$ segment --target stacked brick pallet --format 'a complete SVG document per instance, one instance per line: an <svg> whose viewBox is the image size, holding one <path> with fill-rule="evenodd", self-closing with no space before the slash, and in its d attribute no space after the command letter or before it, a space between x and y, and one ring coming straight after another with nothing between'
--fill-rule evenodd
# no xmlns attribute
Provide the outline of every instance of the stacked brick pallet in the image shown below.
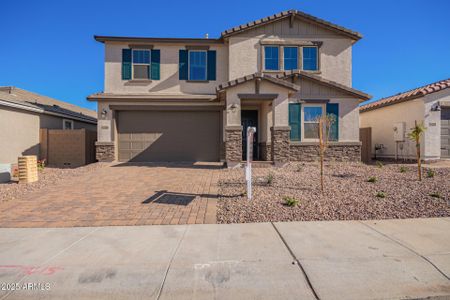
<svg viewBox="0 0 450 300"><path fill-rule="evenodd" d="M18 157L19 178L19 182L22 183L29 183L36 182L38 179L37 162L37 156L28 156Z"/></svg>

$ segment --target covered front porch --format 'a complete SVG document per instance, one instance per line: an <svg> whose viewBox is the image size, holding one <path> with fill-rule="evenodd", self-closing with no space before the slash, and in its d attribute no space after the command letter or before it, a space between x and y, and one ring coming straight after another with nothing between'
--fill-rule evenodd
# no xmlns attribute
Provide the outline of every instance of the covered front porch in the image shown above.
<svg viewBox="0 0 450 300"><path fill-rule="evenodd" d="M247 146L246 133L248 127L256 127L257 131L253 143L253 160L270 161L276 166L281 166L289 162L289 135L290 131L289 122L289 97L298 90L297 86L286 81L257 73L228 83L225 87L221 85L218 89L220 97L225 97L224 137L225 145L225 157L228 168L238 166L246 159L245 155Z"/></svg>

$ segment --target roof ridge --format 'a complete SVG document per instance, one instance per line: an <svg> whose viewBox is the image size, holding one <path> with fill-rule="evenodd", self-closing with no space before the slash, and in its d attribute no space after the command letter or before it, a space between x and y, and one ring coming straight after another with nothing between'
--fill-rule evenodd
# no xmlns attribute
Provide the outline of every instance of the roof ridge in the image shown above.
<svg viewBox="0 0 450 300"><path fill-rule="evenodd" d="M362 112L402 102L415 99L419 96L423 96L446 89L446 88L450 88L450 78L449 78L423 85L419 87L414 88L385 97L379 99L370 103L360 106L360 111Z"/></svg>
<svg viewBox="0 0 450 300"><path fill-rule="evenodd" d="M14 86L0 86L0 91L7 91L9 93L15 89L17 88Z"/></svg>
<svg viewBox="0 0 450 300"><path fill-rule="evenodd" d="M332 30L339 31L354 38L354 39L358 40L363 37L360 33L344 27L314 16L298 10L293 9L283 11L252 21L236 26L230 28L225 30L221 34L221 38L241 32L241 31L250 29L256 26L260 26L266 23L274 21L278 19L284 18L288 17L292 15L298 16L320 24L327 27L330 27Z"/></svg>
<svg viewBox="0 0 450 300"><path fill-rule="evenodd" d="M26 93L32 94L37 96L38 97L44 97L56 102L58 102L56 105L67 110L71 110L67 108L62 107L65 105L67 105L75 107L78 109L83 110L87 110L93 112L95 112L95 110L90 109L79 106L72 103L68 102L58 99L44 95L31 91L16 87L14 89L18 90L23 91ZM35 99L32 99L37 103L39 103L39 101ZM79 113L86 115L80 111ZM47 105L49 104L41 103ZM61 104L61 102L63 106L60 105ZM51 104L54 105L56 104Z"/></svg>
<svg viewBox="0 0 450 300"><path fill-rule="evenodd" d="M442 82L449 81L450 79L450 78L442 80L439 81L426 84L419 87L409 89L405 91L400 92L381 98L380 99L373 102L372 103L393 97L408 93L416 90L420 90L420 92L422 92L421 90L431 85L437 84ZM371 104L370 102L369 104Z"/></svg>
<svg viewBox="0 0 450 300"><path fill-rule="evenodd" d="M56 105L61 108L71 111L80 115L96 118L97 112L94 110L77 105L72 103L57 99L31 91L17 87L9 87L5 86L0 88L0 94L4 94L10 96L10 100L13 96L16 101L20 101L25 103L34 104L34 105L39 104L50 106Z"/></svg>

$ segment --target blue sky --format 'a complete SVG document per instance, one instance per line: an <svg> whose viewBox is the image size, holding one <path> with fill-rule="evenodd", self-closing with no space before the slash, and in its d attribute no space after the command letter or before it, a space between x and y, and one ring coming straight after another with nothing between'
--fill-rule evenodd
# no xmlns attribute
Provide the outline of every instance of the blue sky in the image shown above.
<svg viewBox="0 0 450 300"><path fill-rule="evenodd" d="M111 1L44 1L19 1L7 0L2 3L2 14L0 20L0 85L13 85L93 109L96 105L85 100L86 95L103 90L103 46L93 40L93 35L110 35L164 37L203 37L205 33L217 38L224 29L289 9L297 9L362 33L365 37L353 46L353 86L372 95L377 99L429 83L450 77L450 17L450 0L382 0L372 1L350 0L307 0L299 1L285 0L281 1L255 0L228 0L220 5L213 1L181 1L177 0L159 1L131 0Z"/></svg>

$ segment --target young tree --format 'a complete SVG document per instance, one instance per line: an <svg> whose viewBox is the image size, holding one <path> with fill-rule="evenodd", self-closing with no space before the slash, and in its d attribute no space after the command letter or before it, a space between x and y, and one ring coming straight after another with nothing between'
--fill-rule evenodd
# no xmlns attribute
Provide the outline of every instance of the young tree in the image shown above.
<svg viewBox="0 0 450 300"><path fill-rule="evenodd" d="M317 119L318 123L319 150L320 162L321 191L324 192L324 180L323 176L324 172L324 158L326 150L328 146L331 125L335 122L334 117L333 115L323 115Z"/></svg>
<svg viewBox="0 0 450 300"><path fill-rule="evenodd" d="M418 124L415 120L415 125L408 134L409 139L415 142L416 144L416 152L418 168L418 173L419 181L423 180L422 179L421 164L421 162L420 139L424 132L425 132L426 128L422 122Z"/></svg>

